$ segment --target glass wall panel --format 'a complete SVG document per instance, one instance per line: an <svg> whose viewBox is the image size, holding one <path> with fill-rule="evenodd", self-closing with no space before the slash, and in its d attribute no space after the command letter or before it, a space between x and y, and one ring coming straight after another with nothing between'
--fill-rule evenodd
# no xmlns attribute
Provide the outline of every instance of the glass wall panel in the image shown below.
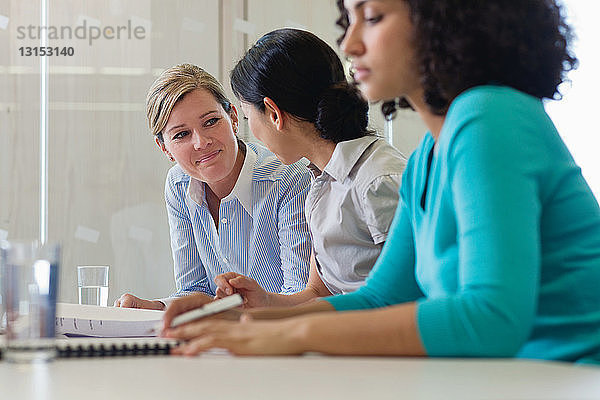
<svg viewBox="0 0 600 400"><path fill-rule="evenodd" d="M64 301L76 301L76 265L97 264L111 266L109 302L127 290L147 298L167 296L174 290L169 234L163 196L165 176L171 164L157 147L147 128L144 105L147 90L160 71L172 65L188 61L200 65L215 75L219 74L218 0L194 0L173 2L144 0L117 0L97 2L84 2L77 0L51 1L50 26L86 27L87 38L56 41L57 45L70 45L76 50L73 57L50 57L49 98L50 175L49 180L49 239L62 240L64 249L60 299Z"/></svg>
<svg viewBox="0 0 600 400"><path fill-rule="evenodd" d="M0 238L40 238L40 208L40 128L47 122L48 189L47 240L62 242L63 250L59 301L77 302L76 265L110 265L109 303L125 291L147 298L168 296L174 289L169 233L163 195L166 173L172 165L160 151L147 129L144 106L146 90L164 68L184 62L197 64L219 78L230 95L229 72L248 47L267 31L282 27L295 27L313 31L338 51L336 39L341 32L335 25L337 11L334 1L316 0L104 0L92 1L70 0L0 0ZM406 112L394 124L400 128L400 149L409 154L424 130L412 113ZM40 98L41 79L39 54L26 55L26 48L38 48L43 40L54 54L46 57L48 100ZM382 134L384 128L378 104L372 107L372 125ZM255 140L243 121L241 135L248 140ZM40 22L43 6L47 6L47 22ZM40 119L41 104L47 108L47 119Z"/></svg>
<svg viewBox="0 0 600 400"><path fill-rule="evenodd" d="M33 25L39 25L40 15L39 2L25 2L18 0L0 0L0 238L16 239L35 238L39 237L39 143L40 121L40 61L38 57L21 55L20 48L25 52L25 48L39 45L39 40L29 40L20 36L18 28Z"/></svg>

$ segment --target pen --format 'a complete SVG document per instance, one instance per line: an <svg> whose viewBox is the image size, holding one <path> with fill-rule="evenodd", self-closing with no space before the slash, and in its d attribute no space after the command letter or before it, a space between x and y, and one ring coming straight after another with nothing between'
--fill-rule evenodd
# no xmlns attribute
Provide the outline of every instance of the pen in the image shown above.
<svg viewBox="0 0 600 400"><path fill-rule="evenodd" d="M174 318L171 323L170 327L175 327L197 319L222 312L234 308L243 304L242 297L237 293L230 296L209 303L200 308L195 309L184 313Z"/></svg>
<svg viewBox="0 0 600 400"><path fill-rule="evenodd" d="M184 313L174 318L171 323L170 328L176 327L191 321L208 316L234 308L243 304L243 298L237 293L222 299L216 300L201 307ZM162 328L162 324L158 324L148 333L153 333L160 332Z"/></svg>

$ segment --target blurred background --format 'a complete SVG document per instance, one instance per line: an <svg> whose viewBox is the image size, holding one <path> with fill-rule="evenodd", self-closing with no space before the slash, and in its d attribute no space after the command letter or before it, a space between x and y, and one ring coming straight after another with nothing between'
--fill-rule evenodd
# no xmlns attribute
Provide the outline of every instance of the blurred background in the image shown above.
<svg viewBox="0 0 600 400"><path fill-rule="evenodd" d="M336 39L341 33L334 23L338 16L334 0L95 0L0 0L0 239L36 239L63 244L59 301L77 302L76 265L110 265L109 304L126 291L147 298L166 297L174 291L174 284L168 226L163 196L165 175L171 164L155 145L146 125L144 106L146 91L161 71L175 64L187 62L201 66L220 80L236 105L228 83L229 72L248 47L266 32L283 27L301 28L315 33L337 50ZM596 75L600 68L595 39L600 38L600 31L592 19L597 14L596 3L588 0L567 0L566 4L578 29L577 50L581 60L581 70L572 74L573 84L561 102L549 102L547 106L597 196L600 192L600 164L598 160L598 129L592 120L595 104L591 96L600 90ZM408 156L425 133L425 128L413 111L400 111L394 122L386 126L380 112L380 105L371 105L370 125ZM27 47L73 48L73 55L27 56ZM108 29L106 37L92 38L93 28ZM241 126L241 136L247 140L254 140L246 125ZM48 27L47 32L39 32L39 27Z"/></svg>

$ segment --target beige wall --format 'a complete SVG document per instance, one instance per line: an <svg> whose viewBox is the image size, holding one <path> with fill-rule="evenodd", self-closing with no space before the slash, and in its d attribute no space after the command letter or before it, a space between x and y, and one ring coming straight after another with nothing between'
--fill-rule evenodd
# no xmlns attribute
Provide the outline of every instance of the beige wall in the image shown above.
<svg viewBox="0 0 600 400"><path fill-rule="evenodd" d="M314 32L333 46L339 33L334 24L337 12L333 1L321 0L300 1L294 0L107 0L103 1L51 0L48 24L77 26L84 18L88 24L123 25L129 21L146 29L145 39L96 40L91 46L84 40L51 40L49 46L74 46L74 57L49 57L48 133L49 187L48 240L63 243L63 255L59 301L76 302L76 266L87 264L111 265L109 303L124 291L131 291L143 297L161 297L171 293L174 287L167 220L163 198L164 179L170 164L157 149L146 128L143 104L147 88L161 70L176 63L189 62L200 65L220 78L229 92L228 74L230 70L249 45L266 32L284 26L301 27ZM17 39L16 26L39 25L39 0L0 0L0 15L10 17L9 25L0 32L0 238L35 238L39 236L39 130L40 78L38 57L20 57L18 47L40 45L38 40ZM425 130L413 113L401 112L394 124L394 143L408 155ZM372 125L382 132L383 123L378 106L373 106ZM246 126L242 135L250 135Z"/></svg>

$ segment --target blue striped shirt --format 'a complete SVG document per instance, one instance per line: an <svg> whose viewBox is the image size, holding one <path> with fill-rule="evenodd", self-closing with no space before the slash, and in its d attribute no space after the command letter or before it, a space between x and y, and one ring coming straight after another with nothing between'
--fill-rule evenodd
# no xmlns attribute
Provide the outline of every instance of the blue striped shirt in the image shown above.
<svg viewBox="0 0 600 400"><path fill-rule="evenodd" d="M309 172L305 165L298 163L286 166L264 147L254 144L246 144L246 154L241 172L231 193L220 201L218 232L208 207L204 193L204 183L190 177L177 164L168 171L165 188L165 197L170 228L171 243L177 292L173 296L179 296L198 291L214 296L216 289L214 278L221 273L232 271L253 278L267 291L288 294L304 290L308 278L309 258L311 246L308 228L304 216L304 205L310 181Z"/></svg>

